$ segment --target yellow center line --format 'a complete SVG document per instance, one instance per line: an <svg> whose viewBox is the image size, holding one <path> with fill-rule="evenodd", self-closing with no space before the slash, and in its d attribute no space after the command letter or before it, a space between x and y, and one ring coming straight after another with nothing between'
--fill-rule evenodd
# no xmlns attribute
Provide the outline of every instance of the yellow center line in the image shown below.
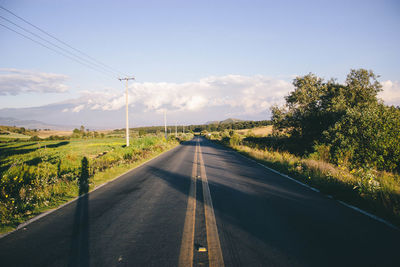
<svg viewBox="0 0 400 267"><path fill-rule="evenodd" d="M203 193L204 202L205 216L207 235L208 248L209 266L212 267L223 267L224 265L223 257L219 238L213 206L210 192L204 163L200 143L199 146L199 151L200 169L202 181Z"/></svg>
<svg viewBox="0 0 400 267"><path fill-rule="evenodd" d="M192 267L193 265L194 238L195 230L195 225L196 203L196 182L198 154L198 143L197 141L195 152L192 170L191 182L190 186L189 193L187 208L181 245L179 260L179 267Z"/></svg>

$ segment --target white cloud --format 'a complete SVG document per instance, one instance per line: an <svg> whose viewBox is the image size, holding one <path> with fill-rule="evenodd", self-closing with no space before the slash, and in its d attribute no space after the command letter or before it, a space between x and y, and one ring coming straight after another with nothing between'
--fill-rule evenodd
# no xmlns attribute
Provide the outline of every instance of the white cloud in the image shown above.
<svg viewBox="0 0 400 267"><path fill-rule="evenodd" d="M259 75L255 76L229 75L224 76L214 76L203 78L196 82L178 83L152 83L148 82L140 83L132 83L129 87L129 102L131 106L143 105L146 111L153 111L160 112L166 108L170 111L198 111L208 107L223 107L232 108L244 115L248 115L264 113L274 104L282 104L284 100L284 96L293 89L292 84L287 81ZM125 106L125 96L123 92L112 93L108 92L96 92L84 91L83 96L86 100L86 107L93 110L118 110ZM79 110L83 109L80 104Z"/></svg>
<svg viewBox="0 0 400 267"><path fill-rule="evenodd" d="M79 105L75 107L72 109L73 110L71 111L76 113L81 111L85 106L86 105Z"/></svg>
<svg viewBox="0 0 400 267"><path fill-rule="evenodd" d="M400 107L400 82L398 81L394 81L389 80L382 82L383 90L383 91L379 93L379 97L384 100L385 103L391 105L399 105Z"/></svg>
<svg viewBox="0 0 400 267"><path fill-rule="evenodd" d="M67 91L68 87L64 83L68 77L64 75L58 74L39 72L24 70L2 68L0 71L0 95L17 95L27 93L62 93Z"/></svg>

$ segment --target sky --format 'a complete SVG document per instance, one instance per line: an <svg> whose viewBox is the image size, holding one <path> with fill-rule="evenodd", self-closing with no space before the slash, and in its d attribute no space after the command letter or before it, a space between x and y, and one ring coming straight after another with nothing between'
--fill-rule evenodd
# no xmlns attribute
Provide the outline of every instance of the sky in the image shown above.
<svg viewBox="0 0 400 267"><path fill-rule="evenodd" d="M294 77L312 72L325 79L336 78L342 83L351 69L363 68L374 70L385 89L380 95L387 104L400 105L400 1L220 1L130 1L0 0L0 5L80 51L124 74L136 77L129 85L130 121L131 125L162 125L163 111L167 111L169 121L181 124L201 123L231 117L256 120L269 119L271 105L284 103L284 98L293 88L291 83ZM64 123L92 125L98 127L124 127L123 113L125 84L117 79L120 74L98 72L31 41L5 28L0 25L0 117L15 116L58 124ZM50 45L9 23L5 18L63 47L63 45L43 34L0 8L0 23L9 27L45 44ZM48 117L48 106L59 105L52 117ZM26 112L33 107L41 107L42 113ZM15 109L27 111L19 114Z"/></svg>

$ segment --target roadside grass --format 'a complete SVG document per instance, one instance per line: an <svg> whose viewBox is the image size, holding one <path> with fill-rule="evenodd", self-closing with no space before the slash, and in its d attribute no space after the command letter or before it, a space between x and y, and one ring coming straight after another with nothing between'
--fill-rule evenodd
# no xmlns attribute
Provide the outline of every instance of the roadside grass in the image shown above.
<svg viewBox="0 0 400 267"><path fill-rule="evenodd" d="M89 158L90 191L102 184L109 181L139 165L178 145L180 141L191 139L190 135L180 135L180 139L171 138L167 141L161 136L150 135L144 137L132 139L130 147L126 148L124 138L79 139L67 141L19 142L5 143L0 143L0 173L1 177L0 184L0 233L4 233L14 229L20 224L45 211L53 209L79 196L78 178L80 174L81 162L83 157Z"/></svg>
<svg viewBox="0 0 400 267"><path fill-rule="evenodd" d="M224 142L219 139L211 138L215 141L263 164L302 182L320 190L323 194L330 195L336 199L341 200L347 203L367 211L391 222L395 225L400 226L400 175L392 173L377 171L373 169L349 169L343 165L334 165L318 159L302 157L296 156L288 152L269 149L260 149L248 146L240 143L234 144L228 142Z"/></svg>
<svg viewBox="0 0 400 267"><path fill-rule="evenodd" d="M105 183L113 180L123 174L135 168L167 151L177 146L180 143L173 142L169 142L167 146L161 149L161 148L150 153L144 158L139 159L126 164L122 164L114 167L113 168L109 168L101 172L96 173L93 177L90 182L90 191L101 185Z"/></svg>

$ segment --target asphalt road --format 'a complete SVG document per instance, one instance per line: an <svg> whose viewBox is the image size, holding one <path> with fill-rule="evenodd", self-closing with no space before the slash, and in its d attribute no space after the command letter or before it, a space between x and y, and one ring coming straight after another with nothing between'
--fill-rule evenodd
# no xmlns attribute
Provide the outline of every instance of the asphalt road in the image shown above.
<svg viewBox="0 0 400 267"><path fill-rule="evenodd" d="M277 174L229 150L216 145L202 138L197 138L185 143L74 202L0 239L0 266L191 266L280 266L400 266L400 231L392 228Z"/></svg>

